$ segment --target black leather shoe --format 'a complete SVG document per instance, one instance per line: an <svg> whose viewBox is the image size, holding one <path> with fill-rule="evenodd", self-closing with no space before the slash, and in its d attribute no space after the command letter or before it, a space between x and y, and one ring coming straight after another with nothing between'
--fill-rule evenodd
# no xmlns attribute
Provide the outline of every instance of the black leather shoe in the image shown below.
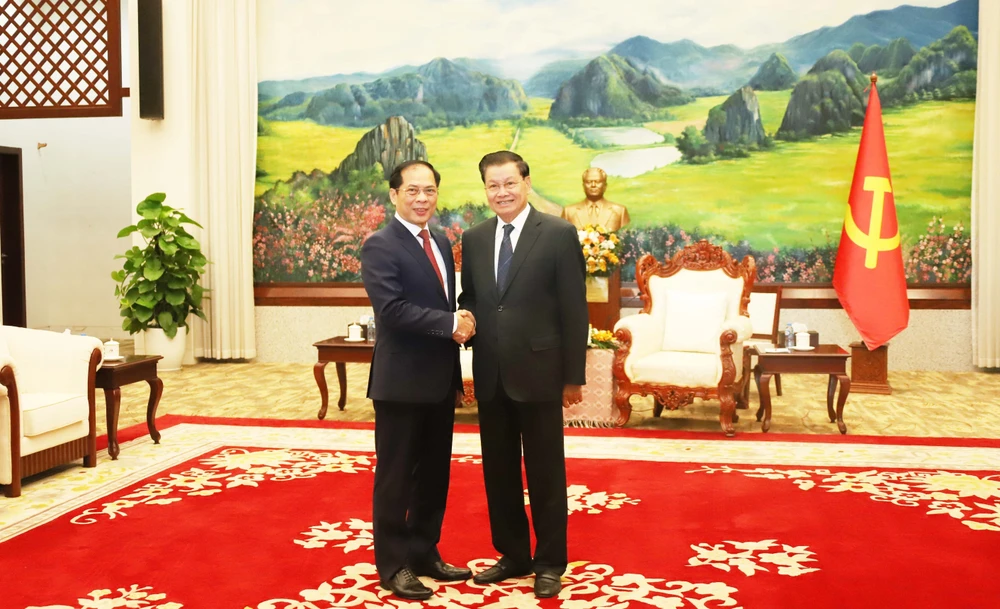
<svg viewBox="0 0 1000 609"><path fill-rule="evenodd" d="M544 572L536 575L534 586L534 593L537 598L550 598L555 596L561 591L561 582L559 574L548 572Z"/></svg>
<svg viewBox="0 0 1000 609"><path fill-rule="evenodd" d="M477 574L473 578L474 583L482 585L496 583L508 579L525 576L531 573L530 567L521 567L504 557L501 557L495 565Z"/></svg>
<svg viewBox="0 0 1000 609"><path fill-rule="evenodd" d="M389 590L398 597L409 600L424 600L428 599L433 595L433 591L422 584L410 568L404 567L391 578L380 582L380 586L384 589Z"/></svg>
<svg viewBox="0 0 1000 609"><path fill-rule="evenodd" d="M427 576L439 581L463 581L472 577L471 569L458 567L448 564L441 559L433 563L422 565L415 565L412 570L417 576Z"/></svg>

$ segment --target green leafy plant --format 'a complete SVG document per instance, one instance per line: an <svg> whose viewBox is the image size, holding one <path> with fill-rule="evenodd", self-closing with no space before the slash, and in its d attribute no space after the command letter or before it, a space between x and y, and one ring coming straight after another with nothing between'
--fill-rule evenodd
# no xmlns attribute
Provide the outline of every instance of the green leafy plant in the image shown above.
<svg viewBox="0 0 1000 609"><path fill-rule="evenodd" d="M115 259L125 259L123 269L112 273L112 279L116 282L115 295L120 298L120 314L124 319L122 328L132 334L151 328L161 328L169 338L175 337L179 327L185 327L190 314L206 319L201 307L203 289L198 283L208 261L202 253L200 243L184 229L183 224L200 225L179 210L163 205L165 193L150 194L135 208L142 220L121 230L117 238L127 237L138 231L146 241L146 247L135 246Z"/></svg>

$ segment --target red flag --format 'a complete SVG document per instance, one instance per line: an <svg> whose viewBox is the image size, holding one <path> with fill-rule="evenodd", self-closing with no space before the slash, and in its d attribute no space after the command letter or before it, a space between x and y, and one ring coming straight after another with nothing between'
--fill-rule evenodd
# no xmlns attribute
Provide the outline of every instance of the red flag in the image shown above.
<svg viewBox="0 0 1000 609"><path fill-rule="evenodd" d="M908 326L909 309L897 218L886 150L880 103L873 74L869 98L844 225L834 269L833 284L841 304L869 349L877 349Z"/></svg>

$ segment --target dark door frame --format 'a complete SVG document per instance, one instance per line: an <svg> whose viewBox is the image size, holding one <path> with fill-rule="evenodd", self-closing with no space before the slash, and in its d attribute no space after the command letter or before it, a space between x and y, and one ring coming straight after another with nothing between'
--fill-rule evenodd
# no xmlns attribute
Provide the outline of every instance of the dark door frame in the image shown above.
<svg viewBox="0 0 1000 609"><path fill-rule="evenodd" d="M22 149L0 146L0 186L3 205L0 209L0 245L3 249L3 272L2 276L3 324L8 325L26 327L27 323L25 259L23 210L23 168ZM16 161L16 170L9 169Z"/></svg>

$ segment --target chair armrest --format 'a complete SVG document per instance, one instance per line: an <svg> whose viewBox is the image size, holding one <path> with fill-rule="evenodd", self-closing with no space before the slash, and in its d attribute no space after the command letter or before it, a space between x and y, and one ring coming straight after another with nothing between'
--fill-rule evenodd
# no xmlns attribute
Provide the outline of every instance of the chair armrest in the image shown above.
<svg viewBox="0 0 1000 609"><path fill-rule="evenodd" d="M753 327L749 318L742 315L725 320L723 324L722 329L722 334L729 330L736 332L737 336L735 343L742 343L749 339L753 333Z"/></svg>
<svg viewBox="0 0 1000 609"><path fill-rule="evenodd" d="M628 344L628 346L621 346L618 350L625 350L627 354L624 364L624 370L629 379L634 378L632 366L635 361L662 349L663 328L658 319L648 313L639 313L621 318L614 327L616 338L622 345ZM626 341L623 335L618 334L624 330L630 334L630 341Z"/></svg>
<svg viewBox="0 0 1000 609"><path fill-rule="evenodd" d="M87 393L91 357L94 350L102 351L102 342L94 337L65 334L49 331L2 326L2 337L7 345L11 359L17 363L15 370L19 392L26 393L42 391L68 393Z"/></svg>

